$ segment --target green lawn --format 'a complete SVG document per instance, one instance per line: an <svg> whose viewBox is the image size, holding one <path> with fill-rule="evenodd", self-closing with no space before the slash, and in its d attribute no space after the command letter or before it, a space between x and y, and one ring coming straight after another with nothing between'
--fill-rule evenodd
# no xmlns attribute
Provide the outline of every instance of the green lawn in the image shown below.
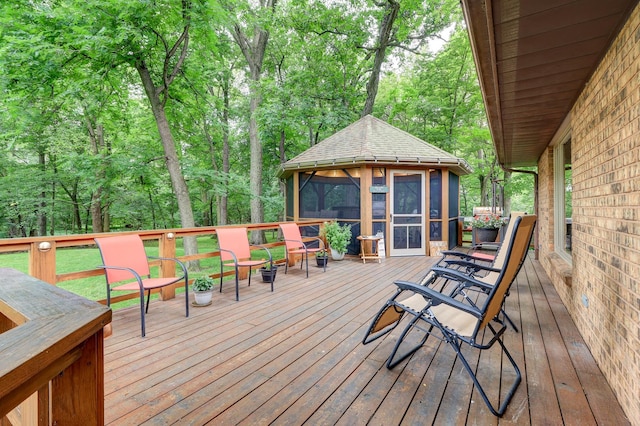
<svg viewBox="0 0 640 426"><path fill-rule="evenodd" d="M58 274L85 270L94 268L102 263L97 246L78 248L64 248L56 250L56 265ZM57 286L92 300L106 299L106 285L104 276L100 276L61 282ZM24 252L0 254L0 268L5 267L16 269L28 274L28 253ZM190 278L211 274L219 272L219 259L215 257L200 260L201 271L189 271ZM198 253L217 251L217 241L209 236L198 237ZM157 241L149 241L144 244L148 256L158 256L158 246ZM270 248L273 259L284 259L284 246ZM137 299L133 299L115 304L114 309L130 306L139 303ZM184 255L184 250L179 239L176 250L178 256ZM264 251L258 250L255 255L256 258L264 258ZM157 274L157 268L152 268L152 274ZM184 292L184 286L175 291ZM267 233L268 239L272 242L271 234ZM158 298L154 294L151 299ZM234 277L226 277L231 280Z"/></svg>

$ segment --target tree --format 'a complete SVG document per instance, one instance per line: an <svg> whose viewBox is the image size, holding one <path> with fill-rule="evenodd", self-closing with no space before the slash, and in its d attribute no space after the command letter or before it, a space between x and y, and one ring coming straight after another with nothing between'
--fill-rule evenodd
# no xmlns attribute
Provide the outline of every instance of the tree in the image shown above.
<svg viewBox="0 0 640 426"><path fill-rule="evenodd" d="M367 53L366 60L373 55L373 62L366 87L367 96L361 115L363 117L373 112L375 100L377 95L381 70L390 49L396 48L415 53L419 53L425 42L430 38L436 37L444 28L450 24L457 6L455 2L450 0L430 1L426 3L422 1L411 1L387 0L379 1L373 0L373 5L380 9L378 21L378 32L372 46L363 46Z"/></svg>
<svg viewBox="0 0 640 426"><path fill-rule="evenodd" d="M237 9L230 2L226 5L231 15L243 12L245 20L241 20L239 16L232 17L231 30L233 38L239 47L247 63L249 70L249 91L250 95L249 124L250 156L250 187L252 195L250 202L251 208L251 222L256 223L264 222L264 214L262 202L260 196L262 192L262 144L260 139L257 118L258 108L262 100L260 85L263 63L269 37L269 32L266 25L275 11L277 0L260 0L258 9L254 10L248 5L243 5ZM264 242L264 236L262 232L252 232L252 244L259 244Z"/></svg>

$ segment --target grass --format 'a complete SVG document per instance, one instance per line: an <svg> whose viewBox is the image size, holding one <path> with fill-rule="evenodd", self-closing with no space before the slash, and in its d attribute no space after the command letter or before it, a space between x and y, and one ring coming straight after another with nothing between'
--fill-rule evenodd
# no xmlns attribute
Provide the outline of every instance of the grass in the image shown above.
<svg viewBox="0 0 640 426"><path fill-rule="evenodd" d="M81 271L93 269L102 263L99 250L95 247L62 248L56 250L56 270L57 274ZM91 300L100 300L106 298L106 285L104 275L61 282L57 286ZM12 268L28 274L29 267L28 262L29 257L28 252L0 253L0 268ZM200 271L189 271L190 278L195 278L199 276L219 273L219 257L200 259ZM217 240L209 236L197 237L199 253L217 251ZM147 256L158 256L158 241L149 241L144 243ZM273 259L284 259L284 246L270 248ZM139 304L138 298L113 304L112 308L116 309ZM185 252L179 239L175 254L180 257ZM264 258L264 251L258 249L254 254L257 259ZM266 233L269 242L277 241L272 233ZM184 287L177 285L176 293L184 293ZM157 276L158 268L154 267L152 271L152 276ZM154 294L151 299L157 299L158 295ZM233 279L233 277L227 277L224 279Z"/></svg>

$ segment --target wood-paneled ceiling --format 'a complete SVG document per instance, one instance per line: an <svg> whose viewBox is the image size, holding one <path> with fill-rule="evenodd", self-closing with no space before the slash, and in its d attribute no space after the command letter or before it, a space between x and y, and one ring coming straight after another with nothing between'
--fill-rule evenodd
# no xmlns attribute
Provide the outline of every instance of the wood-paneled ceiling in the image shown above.
<svg viewBox="0 0 640 426"><path fill-rule="evenodd" d="M635 0L462 0L463 5L493 138L500 163L507 167L534 166L567 115L578 96L634 7L639 3Z"/></svg>

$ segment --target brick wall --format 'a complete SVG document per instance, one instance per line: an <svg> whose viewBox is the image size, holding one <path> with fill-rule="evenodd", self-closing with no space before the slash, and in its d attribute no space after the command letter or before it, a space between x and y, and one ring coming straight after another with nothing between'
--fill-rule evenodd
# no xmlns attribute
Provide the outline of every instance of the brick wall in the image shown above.
<svg viewBox="0 0 640 426"><path fill-rule="evenodd" d="M635 10L574 105L571 123L573 184L573 266L570 286L559 278L558 259L553 258L553 162L550 148L542 157L539 164L540 186L540 258L600 367L617 396L632 424L640 424L640 5Z"/></svg>

